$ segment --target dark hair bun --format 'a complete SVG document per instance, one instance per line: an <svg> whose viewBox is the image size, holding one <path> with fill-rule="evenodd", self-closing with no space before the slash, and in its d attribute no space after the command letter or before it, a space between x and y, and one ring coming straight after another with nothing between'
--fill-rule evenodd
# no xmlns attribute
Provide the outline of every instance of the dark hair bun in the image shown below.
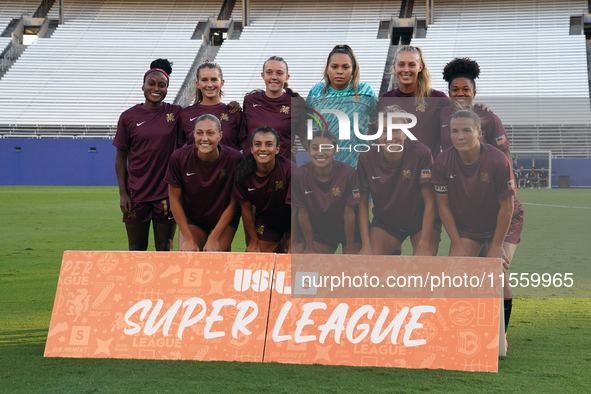
<svg viewBox="0 0 591 394"><path fill-rule="evenodd" d="M150 65L150 69L157 68L159 68L165 71L169 75L171 75L172 71L172 67L173 63L168 61L168 59L157 59L153 61L152 61Z"/></svg>
<svg viewBox="0 0 591 394"><path fill-rule="evenodd" d="M443 78L446 82L451 83L455 78L462 77L467 77L473 81L479 76L480 72L479 66L477 62L468 58L456 58L446 64L443 70Z"/></svg>

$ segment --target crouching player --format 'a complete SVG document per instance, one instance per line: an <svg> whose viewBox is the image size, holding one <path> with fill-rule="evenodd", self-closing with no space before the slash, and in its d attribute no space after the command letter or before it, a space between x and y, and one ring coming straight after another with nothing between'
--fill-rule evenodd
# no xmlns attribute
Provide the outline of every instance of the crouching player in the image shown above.
<svg viewBox="0 0 591 394"><path fill-rule="evenodd" d="M220 143L222 136L220 121L214 115L204 114L196 120L194 135L195 143L179 149L171 156L167 173L164 180L169 184L169 193L172 210L184 240L179 240L180 251L227 251L230 247L240 220L240 213L236 213L237 203L231 197L234 181L234 169L242 160L241 152Z"/></svg>
<svg viewBox="0 0 591 394"><path fill-rule="evenodd" d="M354 208L359 202L360 198L357 173L354 168L343 162L334 160L338 140L334 134L326 130L318 130L313 133L313 137L309 145L309 151L311 162L295 169L292 179L292 209L298 208L297 219L305 239L304 253L333 254L341 243L344 254L355 254L357 250L355 243L356 216ZM292 239L295 248L298 234L292 233Z"/></svg>
<svg viewBox="0 0 591 394"><path fill-rule="evenodd" d="M358 168L361 190L361 200L359 208L359 222L362 241L361 254L389 255L399 248L407 237L410 237L413 248L413 255L424 255L429 256L437 254L440 232L434 230L435 214L435 198L432 185L430 184L433 159L429 148L421 142L409 140L402 130L394 129L390 140L385 130L379 137L379 145L373 147L368 151L360 154ZM373 222L369 226L369 200L370 194L373 200ZM396 106L391 106L389 112L406 113ZM396 121L406 123L406 118L400 117Z"/></svg>
<svg viewBox="0 0 591 394"><path fill-rule="evenodd" d="M291 209L290 204L291 164L289 160L278 155L280 150L279 141L279 136L273 127L264 126L256 129L251 136L250 143L250 152L236 170L236 180L233 192L233 198L241 204L244 226L250 237L246 248L246 252L273 252L285 236L287 243L287 249L290 253ZM254 216L252 207L257 207Z"/></svg>
<svg viewBox="0 0 591 394"><path fill-rule="evenodd" d="M473 112L468 110L462 110L453 114L450 125L453 146L439 155L435 161L432 182L435 188L441 219L451 241L449 256L478 256L484 242L488 241L489 248L487 257L502 258L505 275L505 298L511 298L511 291L508 281L508 272L513 254L519 239L523 218L513 217L514 203L513 197L516 192L515 182L507 156L493 146L481 142L482 134L479 117ZM505 309L506 329L510 316L510 310Z"/></svg>

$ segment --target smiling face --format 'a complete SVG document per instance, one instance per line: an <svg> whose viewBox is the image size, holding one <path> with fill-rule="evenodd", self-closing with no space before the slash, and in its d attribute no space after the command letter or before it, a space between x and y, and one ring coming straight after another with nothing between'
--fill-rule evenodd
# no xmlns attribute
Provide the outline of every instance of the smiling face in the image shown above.
<svg viewBox="0 0 591 394"><path fill-rule="evenodd" d="M198 149L199 155L207 155L218 149L218 146L223 134L218 128L216 123L209 119L204 119L196 124L194 134L195 139L195 143Z"/></svg>
<svg viewBox="0 0 591 394"><path fill-rule="evenodd" d="M145 105L149 107L159 107L161 103L165 98L167 94L168 80L162 72L158 71L154 71L146 76L142 89L146 100Z"/></svg>
<svg viewBox="0 0 591 394"><path fill-rule="evenodd" d="M336 90L343 90L348 87L352 77L353 71L353 64L351 58L347 54L335 53L330 57L327 72L331 87Z"/></svg>
<svg viewBox="0 0 591 394"><path fill-rule="evenodd" d="M476 149L480 149L480 139L482 132L477 126L472 118L457 117L452 119L450 123L452 143L458 152L467 152Z"/></svg>
<svg viewBox="0 0 591 394"><path fill-rule="evenodd" d="M400 85L413 90L416 88L418 74L423 70L423 66L420 60L419 54L411 51L403 51L398 54L394 63L394 72L398 80Z"/></svg>
<svg viewBox="0 0 591 394"><path fill-rule="evenodd" d="M279 153L280 147L278 146L278 142L274 134L270 132L257 132L253 137L251 151L255 159L258 164L267 164L272 162L275 160L275 156Z"/></svg>
<svg viewBox="0 0 591 394"><path fill-rule="evenodd" d="M468 78L461 77L453 79L449 87L449 95L454 106L459 109L467 109L471 108L473 99L476 93L473 84Z"/></svg>
<svg viewBox="0 0 591 394"><path fill-rule="evenodd" d="M289 77L285 63L275 60L268 60L264 65L264 70L261 75L265 82L267 95L270 97L278 97L282 95L283 91L284 83L288 81Z"/></svg>
<svg viewBox="0 0 591 394"><path fill-rule="evenodd" d="M320 136L318 137L314 137L310 143L309 148L309 152L312 164L318 168L324 168L328 167L332 165L334 161L334 156L337 154L335 145L332 141L325 137Z"/></svg>
<svg viewBox="0 0 591 394"><path fill-rule="evenodd" d="M199 72L198 78L196 82L196 86L201 92L204 98L207 98L211 100L218 100L221 96L221 89L224 84L224 80L222 80L218 68L202 68Z"/></svg>

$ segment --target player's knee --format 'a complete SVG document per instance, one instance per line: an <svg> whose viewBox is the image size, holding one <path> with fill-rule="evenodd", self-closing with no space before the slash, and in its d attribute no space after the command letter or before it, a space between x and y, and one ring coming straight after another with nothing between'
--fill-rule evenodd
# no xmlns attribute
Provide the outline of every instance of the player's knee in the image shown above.
<svg viewBox="0 0 591 394"><path fill-rule="evenodd" d="M140 243L136 242L130 242L129 245L129 251L146 251L149 244L141 242Z"/></svg>

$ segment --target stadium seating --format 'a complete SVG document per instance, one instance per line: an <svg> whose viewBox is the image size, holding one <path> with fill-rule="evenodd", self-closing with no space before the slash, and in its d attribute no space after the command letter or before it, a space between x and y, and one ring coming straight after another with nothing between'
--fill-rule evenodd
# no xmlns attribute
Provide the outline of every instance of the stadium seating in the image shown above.
<svg viewBox="0 0 591 394"><path fill-rule="evenodd" d="M6 1L0 2L0 35L3 32L14 18L19 18L24 15L32 16L39 6L42 0L21 0L19 1ZM4 51L6 47L11 40L10 36L6 37L0 37L0 54Z"/></svg>
<svg viewBox="0 0 591 394"><path fill-rule="evenodd" d="M80 134L93 126L105 128L116 125L119 115L126 109L143 100L141 88L143 74L148 68L151 61L157 58L167 58L174 62L167 101L173 101L201 45L201 40L190 40L197 23L216 16L221 6L221 1L178 0L174 2L155 0L138 2L134 0L109 1L101 0L69 0L65 3L65 24L58 27L51 38L40 38L36 43L29 46L0 82L0 124L4 130L11 129L11 125L18 125L11 134L18 135L18 127L58 135ZM58 19L58 1L47 16L52 19ZM36 125L53 126L55 133L51 130Z"/></svg>
<svg viewBox="0 0 591 394"><path fill-rule="evenodd" d="M239 40L228 40L224 42L215 60L221 65L224 70L226 101L236 100L241 102L245 93L256 88L265 88L260 75L264 61L271 56L276 55L285 58L289 66L290 79L289 84L292 89L305 96L314 84L321 81L327 55L335 44L348 44L353 48L359 60L361 73L361 81L370 83L376 92L379 91L389 46L389 39L376 39L380 21L399 15L401 1L377 0L367 1L341 0L319 1L305 0L296 2L286 0L270 2L259 0L251 0L251 25L244 28ZM241 3L237 3L234 9L233 16L234 20L241 20Z"/></svg>

